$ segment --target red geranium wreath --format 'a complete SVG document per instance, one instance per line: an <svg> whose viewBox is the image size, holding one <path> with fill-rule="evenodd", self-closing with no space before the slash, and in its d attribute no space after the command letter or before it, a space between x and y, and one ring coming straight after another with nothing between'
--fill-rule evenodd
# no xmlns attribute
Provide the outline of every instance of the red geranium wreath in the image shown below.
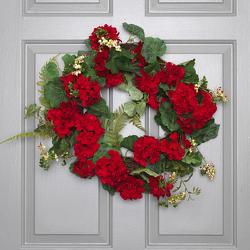
<svg viewBox="0 0 250 250"><path fill-rule="evenodd" d="M212 164L207 164L197 146L217 136L219 127L212 118L217 109L216 101L228 101L226 94L219 88L214 91L208 90L206 78L200 80L194 68L195 60L190 61L176 65L162 60L160 56L164 55L167 46L160 38L145 37L143 29L136 25L123 23L123 27L132 34L126 44L120 44L119 34L116 28L107 25L96 27L85 43L91 51L78 51L78 56L66 54L62 58L65 65L62 72L56 60L58 56L54 57L41 69L41 81L37 83L41 88L40 102L45 108L43 109L34 104L26 108L27 112L25 118L31 115L39 119L39 123L34 132L21 134L9 139L34 135L45 137L51 137L53 146L46 152L42 142L39 146L41 156L40 165L43 169L48 170L53 160L63 159L62 165L66 165L66 160L72 157L73 161L70 165L70 171L81 178L99 177L103 187L112 195L117 191L124 200L141 199L143 193L150 193L158 199L162 197L158 204L167 207L169 203L175 206L188 195L194 194L198 195L201 191L197 188L190 192L184 184L185 190L178 194L174 194L184 183L183 177L189 174L188 181L192 177L195 168L200 166L201 175L207 174L213 180L215 172ZM164 138L155 138L149 135L141 137L133 135L123 138L120 133L128 121L140 129L146 132L139 119L144 113L147 105L157 111L155 121L165 132ZM113 112L109 109L101 95L101 89L112 87L128 92L132 99ZM128 157L122 153L122 147L133 153L133 157ZM138 36L141 41L137 43L130 42ZM180 184L173 190L178 178Z"/></svg>

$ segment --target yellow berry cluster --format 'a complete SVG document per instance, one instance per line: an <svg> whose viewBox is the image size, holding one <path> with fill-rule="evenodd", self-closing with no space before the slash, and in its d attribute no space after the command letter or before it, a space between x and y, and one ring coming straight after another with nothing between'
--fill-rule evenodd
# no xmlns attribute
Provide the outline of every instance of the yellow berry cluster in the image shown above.
<svg viewBox="0 0 250 250"><path fill-rule="evenodd" d="M114 47L116 51L121 51L121 46L117 44L119 43L117 42L119 41L110 39L108 40L103 37L99 40L97 41L99 42L101 46L106 46L110 48Z"/></svg>

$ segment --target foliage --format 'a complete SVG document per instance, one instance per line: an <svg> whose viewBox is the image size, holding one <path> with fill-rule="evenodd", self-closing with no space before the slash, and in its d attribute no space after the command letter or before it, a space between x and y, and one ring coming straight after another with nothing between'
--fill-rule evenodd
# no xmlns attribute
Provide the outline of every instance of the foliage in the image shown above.
<svg viewBox="0 0 250 250"><path fill-rule="evenodd" d="M143 54L141 55L145 57L146 62L150 63L154 63L157 59L157 57L163 56L166 50L166 45L164 41L158 38L146 37L144 41L143 47L141 53Z"/></svg>

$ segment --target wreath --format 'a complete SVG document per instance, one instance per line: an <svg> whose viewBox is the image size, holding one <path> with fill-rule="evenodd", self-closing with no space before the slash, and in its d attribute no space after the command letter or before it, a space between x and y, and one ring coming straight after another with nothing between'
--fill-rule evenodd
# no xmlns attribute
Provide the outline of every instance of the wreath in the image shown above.
<svg viewBox="0 0 250 250"><path fill-rule="evenodd" d="M53 58L43 66L38 84L41 88L39 101L44 108L35 104L26 107L25 119L29 116L33 116L38 119L38 125L34 132L22 133L6 140L27 136L51 137L53 146L46 152L45 147L41 142L39 146L40 154L40 167L48 171L52 161L62 159L62 165L66 165L68 159L72 161L69 168L70 172L83 179L90 179L95 176L99 177L103 188L113 196L117 191L124 200L142 199L142 193L149 193L158 199L158 205L166 207L171 203L175 208L178 203L186 198L191 199L191 194L200 195L200 188L194 188L192 192L188 190L185 184L193 175L195 168L199 167L201 175L208 175L209 179L213 179L215 174L213 163L206 163L205 159L198 149L199 145L218 136L219 125L215 123L213 116L217 109L216 102L220 101L229 102L226 95L219 87L213 91L207 88L207 81L205 77L200 80L194 68L195 59L176 65L170 62L166 62L160 58L166 52L166 43L159 38L145 37L143 29L137 25L124 23L123 26L131 35L126 43L122 44L116 28L106 24L95 28L85 43L90 51L78 51L78 56L67 54L61 57L64 63L64 71L60 69L57 60L59 55ZM144 114L147 106L156 110L155 121L165 131L164 138L155 138L149 135L142 136L132 135L124 138L120 132L129 122L146 133L141 123L141 118ZM112 113L101 94L102 88L112 88L129 92L131 99ZM180 193L176 193L183 186L184 190ZM140 42L134 42L135 38L139 38ZM128 151L133 157L127 156ZM173 188L179 178L179 183Z"/></svg>

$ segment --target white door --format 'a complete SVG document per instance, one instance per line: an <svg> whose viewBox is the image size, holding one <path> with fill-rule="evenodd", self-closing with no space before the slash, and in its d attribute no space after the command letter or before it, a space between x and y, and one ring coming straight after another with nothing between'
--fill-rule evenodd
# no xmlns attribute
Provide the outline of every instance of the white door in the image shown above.
<svg viewBox="0 0 250 250"><path fill-rule="evenodd" d="M112 249L116 250L167 249L248 249L250 244L249 202L249 131L250 111L249 94L249 61L250 55L249 42L250 4L248 0L160 0L97 0L22 0L22 1L1 1L1 86L0 97L1 117L0 122L1 126L0 141L25 131L32 131L35 125L33 120L23 120L24 106L35 103L38 97L35 82L38 81L39 71L47 59L59 53L74 53L86 47L83 43L95 27L108 24L117 28L123 41L127 41L128 35L122 27L123 22L136 24L144 28L146 35L163 39L167 45L167 51L163 58L176 64L195 58L198 76L206 76L210 87L222 86L229 96L229 104L219 104L215 119L221 126L218 137L200 148L207 160L215 164L217 173L215 178L212 182L196 173L192 182L202 190L201 195L194 197L196 201L184 201L176 208L159 208L155 198L144 195L143 199L132 201L125 201L117 194L112 197L102 189L97 179L83 180L71 174L67 167L54 164L50 171L46 172L39 168L38 141L34 142L31 138L8 142L0 145L1 161L0 250L35 249ZM128 98L125 94L120 96L115 90L106 94L111 105L116 108ZM148 111L148 120L143 119L144 124L148 124L150 135L159 136L160 131L150 122L153 118L154 112ZM123 135L135 134L134 127L127 126Z"/></svg>

